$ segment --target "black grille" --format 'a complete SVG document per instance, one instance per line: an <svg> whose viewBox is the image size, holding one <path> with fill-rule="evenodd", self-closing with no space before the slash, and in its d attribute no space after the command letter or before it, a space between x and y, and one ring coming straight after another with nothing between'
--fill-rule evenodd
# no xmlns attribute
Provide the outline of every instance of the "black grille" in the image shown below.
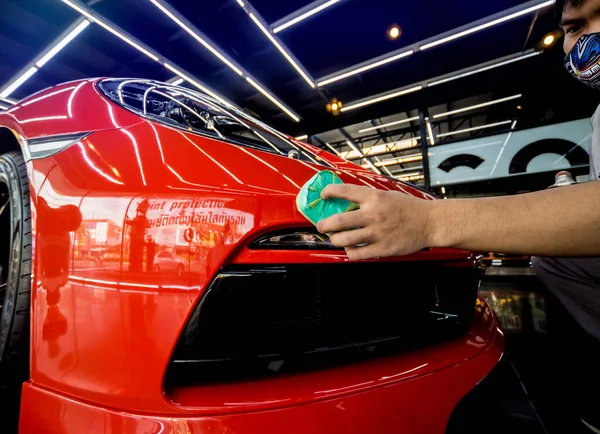
<svg viewBox="0 0 600 434"><path fill-rule="evenodd" d="M177 346L167 378L169 383L186 384L197 381L208 382L237 380L262 374L328 366L332 364L352 362L459 336L469 324L472 316L481 273L480 268L464 267L446 267L442 264L429 261L416 263L382 263L310 264L270 266L228 266L211 285L192 317Z"/></svg>

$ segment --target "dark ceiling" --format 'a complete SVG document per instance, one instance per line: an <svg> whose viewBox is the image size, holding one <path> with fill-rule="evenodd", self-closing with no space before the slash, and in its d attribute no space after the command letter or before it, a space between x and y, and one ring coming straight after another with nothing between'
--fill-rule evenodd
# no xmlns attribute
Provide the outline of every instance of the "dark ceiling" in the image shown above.
<svg viewBox="0 0 600 434"><path fill-rule="evenodd" d="M321 88L312 90L252 21L236 0L170 0L166 2L209 38L227 55L302 118L300 123L295 122L199 44L148 0L94 0L87 6L190 73L225 97L283 131L293 135L314 134L420 107L431 107L472 96L484 94L497 98L523 92L521 126L549 116L571 118L590 115L598 99L563 71L560 42L541 55L482 73L335 116L326 111L326 104L332 97L347 103L536 47L547 33L556 29L556 19L550 6L473 34ZM439 0L340 0L338 3L276 35L315 80L324 76L525 3L521 0L456 0L451 2ZM175 75L126 44L96 24L92 24L70 44L15 92L11 97L17 99L54 84L84 77L141 77L168 81ZM81 15L60 0L0 0L0 88L5 84ZM268 25L309 4L311 0L251 0L251 6ZM389 40L385 32L394 23L402 28L402 36L396 40Z"/></svg>

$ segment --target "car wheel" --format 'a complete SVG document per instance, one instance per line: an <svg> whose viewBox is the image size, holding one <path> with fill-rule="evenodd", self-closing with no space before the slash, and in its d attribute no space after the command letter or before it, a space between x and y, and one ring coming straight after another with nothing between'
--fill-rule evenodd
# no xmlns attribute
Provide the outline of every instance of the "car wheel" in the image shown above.
<svg viewBox="0 0 600 434"><path fill-rule="evenodd" d="M0 241L0 302L0 388L18 387L22 381L26 380L29 372L29 355L30 303L31 283L32 241L29 182L25 162L20 153L12 152L0 156Z"/></svg>
<svg viewBox="0 0 600 434"><path fill-rule="evenodd" d="M184 272L184 268L183 264L178 264L177 269L177 274L179 277L183 276Z"/></svg>
<svg viewBox="0 0 600 434"><path fill-rule="evenodd" d="M159 264L155 264L153 268L154 272L158 273L159 271L160 273L160 266Z"/></svg>

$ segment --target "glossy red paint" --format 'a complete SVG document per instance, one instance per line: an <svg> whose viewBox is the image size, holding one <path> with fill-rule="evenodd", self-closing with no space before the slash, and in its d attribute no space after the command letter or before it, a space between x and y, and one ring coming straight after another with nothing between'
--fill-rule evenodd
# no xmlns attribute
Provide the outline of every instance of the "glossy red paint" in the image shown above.
<svg viewBox="0 0 600 434"><path fill-rule="evenodd" d="M39 92L19 102L9 109L0 114L0 126L6 126L28 139L84 131L96 131L124 127L141 122L140 118L122 108L103 100L98 91L93 85L93 80L80 80L59 85Z"/></svg>
<svg viewBox="0 0 600 434"><path fill-rule="evenodd" d="M367 262L399 262L422 261L452 261L452 265L458 265L467 267L472 266L478 261L477 257L468 252L452 249L432 249L430 250L416 253L410 256L394 258L383 258L376 260L372 260ZM289 264L298 262L298 254L297 250L274 250L266 251L246 249L233 259L232 263L245 264L261 264L276 263ZM308 251L302 258L302 262L307 263L319 263L338 262L342 261L346 262L350 262L343 250L331 250L329 251Z"/></svg>
<svg viewBox="0 0 600 434"><path fill-rule="evenodd" d="M371 363L367 366L356 366L286 379L232 386L219 386L176 391L169 395L171 414L161 416L119 411L64 396L30 383L24 384L21 423L22 432L37 433L121 432L132 433L279 433L324 433L357 434L367 432L376 434L393 432L442 434L452 411L461 398L484 377L500 358L503 347L503 334L497 327L496 319L487 304L479 302L474 325L466 339L429 349ZM48 409L40 414L39 408Z"/></svg>
<svg viewBox="0 0 600 434"><path fill-rule="evenodd" d="M164 375L177 340L207 286L222 266L232 263L305 263L349 261L343 251L254 251L247 245L262 234L284 228L310 227L293 204L300 186L325 167L223 142L147 121L101 97L92 81L71 82L39 93L0 115L0 126L12 129L24 147L33 139L77 132L92 133L53 156L29 161L34 227L34 281L32 292L31 372L22 397L21 433L137 432L250 433L337 432L341 433L384 432L392 423L401 432L441 433L456 403L490 371L499 358L503 347L501 333L488 306L480 301L471 331L459 340L373 362L309 374L242 384L164 390ZM436 198L413 187L367 171L320 150L314 154L333 163L344 182L401 192L432 201ZM390 261L432 260L471 268L478 259L468 251L435 249Z"/></svg>

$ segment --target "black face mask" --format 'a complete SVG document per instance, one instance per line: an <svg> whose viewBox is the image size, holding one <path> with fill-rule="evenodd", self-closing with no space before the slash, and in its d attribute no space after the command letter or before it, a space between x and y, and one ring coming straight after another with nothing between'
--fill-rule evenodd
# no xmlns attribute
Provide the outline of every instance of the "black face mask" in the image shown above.
<svg viewBox="0 0 600 434"><path fill-rule="evenodd" d="M565 56L565 66L571 75L583 83L595 89L600 90L600 33L593 33L581 36L571 51Z"/></svg>

